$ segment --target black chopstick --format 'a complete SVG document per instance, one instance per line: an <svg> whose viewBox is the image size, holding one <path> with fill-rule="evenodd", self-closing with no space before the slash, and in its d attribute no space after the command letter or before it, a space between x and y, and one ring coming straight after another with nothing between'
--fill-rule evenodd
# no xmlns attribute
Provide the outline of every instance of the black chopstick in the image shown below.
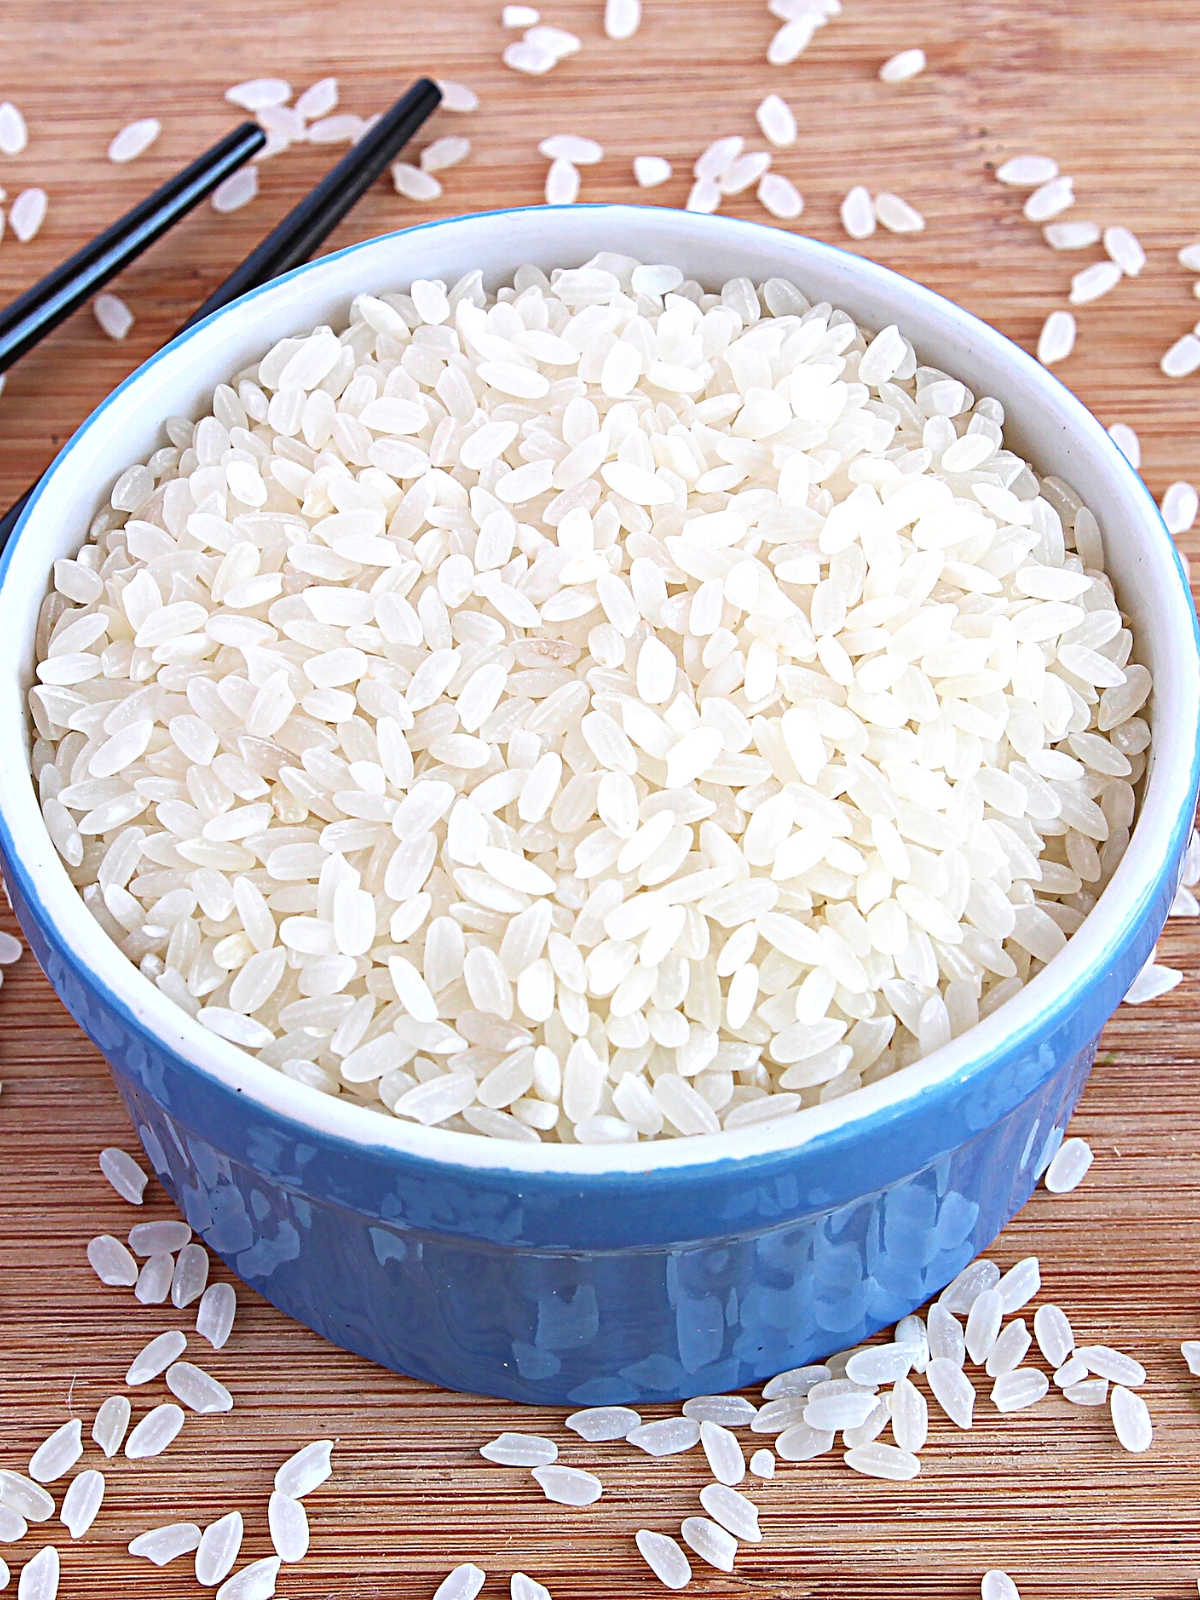
<svg viewBox="0 0 1200 1600"><path fill-rule="evenodd" d="M8 368L153 243L266 144L266 135L254 122L243 123L30 288L0 312L0 372Z"/></svg>
<svg viewBox="0 0 1200 1600"><path fill-rule="evenodd" d="M431 79L420 78L379 120L184 323L180 333L250 290L256 288L307 260L380 175L441 102L441 91Z"/></svg>
<svg viewBox="0 0 1200 1600"><path fill-rule="evenodd" d="M442 101L441 91L431 79L420 78L382 117L182 325L180 333L233 300L308 259ZM34 483L0 520L0 552L4 549L36 487ZM99 281L73 301L71 309L99 286ZM247 123L258 135L262 143L261 131Z"/></svg>

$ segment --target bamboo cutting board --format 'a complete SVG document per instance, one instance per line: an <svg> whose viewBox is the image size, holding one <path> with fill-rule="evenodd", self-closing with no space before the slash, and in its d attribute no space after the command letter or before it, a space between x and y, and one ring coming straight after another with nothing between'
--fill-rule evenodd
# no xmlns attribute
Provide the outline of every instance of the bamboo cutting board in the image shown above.
<svg viewBox="0 0 1200 1600"><path fill-rule="evenodd" d="M0 244L0 295L11 298L235 122L223 88L254 74L284 75L297 88L336 73L345 111L381 110L420 71L469 82L483 103L470 117L440 113L429 133L466 132L475 146L436 205L419 209L378 185L330 241L331 248L429 217L539 200L546 167L535 146L548 132L583 132L604 143L605 161L584 171L582 198L683 204L692 160L712 137L741 132L757 147L753 108L773 88L794 106L801 138L775 162L805 193L804 230L844 245L836 207L853 182L902 193L928 217L926 233L849 245L955 298L1031 349L1045 314L1065 302L1070 275L1098 253L1052 254L990 169L1014 153L1045 151L1077 178L1077 216L1133 227L1150 253L1145 273L1079 314L1078 352L1058 371L1106 423L1130 422L1141 435L1149 487L1200 477L1196 380L1165 381L1156 361L1200 311L1174 252L1200 234L1194 108L1200 100L1200 12L1185 0L855 0L791 67L769 68L764 52L776 24L757 0L648 0L640 34L620 45L602 37L599 0L554 0L544 19L579 33L585 48L544 79L520 77L501 66L500 0L382 7L367 0L293 0L285 7L106 0L12 0L4 7L0 89L29 119L29 149L0 163L8 197L35 183L50 191L49 219L33 244ZM1057 1200L1040 1192L992 1252L1003 1265L1036 1251L1049 1296L1067 1308L1082 1338L1128 1348L1147 1363L1156 1442L1141 1458L1117 1449L1105 1415L1049 1399L1032 1412L999 1419L984 1397L971 1434L936 1420L918 1481L896 1486L856 1477L832 1461L790 1466L752 1492L762 1511L764 1543L743 1547L730 1577L696 1564L698 1596L969 1600L988 1567L1011 1571L1027 1600L1121 1591L1130 1598L1193 1596L1200 1567L1200 1381L1187 1376L1178 1341L1200 1335L1193 1229L1200 1206L1200 925L1174 922L1162 947L1186 981L1162 1001L1117 1015L1074 1128L1092 1141L1097 1161L1080 1191ZM197 1595L188 1557L160 1571L124 1553L134 1534L171 1520L206 1523L236 1507L246 1516L245 1559L270 1554L264 1511L275 1466L308 1439L336 1437L335 1477L309 1499L313 1551L278 1587L294 1600L429 1596L452 1565L472 1559L490 1572L485 1597L501 1597L518 1567L548 1585L556 1600L663 1593L632 1546L637 1527L677 1528L707 1477L698 1452L656 1463L618 1446L579 1446L556 1415L437 1391L336 1351L241 1288L238 1325L225 1351L197 1358L236 1393L231 1417L194 1418L163 1458L110 1464L106 1500L92 1531L76 1545L55 1520L1 1551L15 1569L51 1539L62 1550L64 1598L107 1600L135 1580L156 1597ZM97 1150L133 1139L104 1067L25 956L0 991L0 1466L23 1467L38 1442L71 1413L90 1421L144 1340L185 1318L97 1284L83 1256L87 1238L138 1220L97 1173ZM108 341L85 310L12 372L0 405L0 488L8 504L105 393L153 350L315 180L339 152L301 146L264 165L260 198L231 217L202 208L115 284L138 319L123 345ZM477 1446L506 1426L548 1431L605 1480L605 1499L584 1512L547 1504L525 1474L481 1461ZM107 141L126 122L155 114L165 126L157 145L129 167L106 162ZM919 43L930 58L923 78L889 90L874 75L887 55ZM678 173L663 189L638 191L629 168L637 153L666 154ZM734 215L767 220L750 193L725 206ZM143 1215L169 1216L167 1199L152 1185Z"/></svg>

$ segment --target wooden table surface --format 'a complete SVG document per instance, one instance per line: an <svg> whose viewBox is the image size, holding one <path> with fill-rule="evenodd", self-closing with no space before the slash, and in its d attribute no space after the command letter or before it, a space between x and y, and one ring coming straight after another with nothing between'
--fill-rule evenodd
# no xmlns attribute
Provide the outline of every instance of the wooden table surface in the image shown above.
<svg viewBox="0 0 1200 1600"><path fill-rule="evenodd" d="M642 31L625 44L602 37L600 0L555 0L545 19L578 32L585 48L543 79L504 69L498 0L382 6L369 0L290 0L286 6L132 0L8 0L4 10L0 92L26 113L29 149L0 163L9 196L34 183L50 192L49 218L35 242L0 244L0 296L13 296L233 124L223 88L254 74L284 75L298 88L330 72L342 82L342 110L378 111L419 71L469 82L483 102L472 116L437 115L432 133L466 132L475 146L435 206L418 208L379 184L331 240L333 247L428 217L540 200L545 166L535 147L548 132L585 132L605 144L605 161L584 171L582 198L683 204L692 160L712 137L737 132L758 144L753 108L773 88L793 104L801 138L775 160L805 194L804 230L844 245L836 207L853 182L901 192L928 217L927 232L851 246L955 298L1031 349L1045 314L1064 303L1070 275L1098 253L1053 254L990 170L1014 153L1045 151L1076 177L1077 216L1134 227L1150 253L1145 273L1079 314L1078 352L1058 370L1106 424L1130 422L1143 439L1145 479L1157 495L1175 478L1200 479L1199 379L1169 383L1156 361L1200 310L1174 252L1200 235L1196 185L1200 11L1188 0L851 0L794 65L770 68L764 54L776 22L757 0L646 0ZM756 1490L766 1538L742 1549L731 1577L697 1565L698 1595L967 1600L987 1567L1010 1570L1025 1596L1193 1596L1200 1567L1200 1380L1188 1378L1177 1346L1200 1331L1193 1228L1200 1204L1200 926L1176 921L1161 947L1186 980L1162 1001L1118 1014L1073 1130L1091 1139L1097 1159L1081 1191L1058 1200L1040 1192L994 1247L1002 1265L1036 1251L1049 1295L1068 1309L1082 1337L1131 1350L1147 1363L1156 1441L1141 1458L1115 1447L1106 1415L1055 1401L1000 1419L985 1400L969 1435L936 1420L918 1481L888 1486L826 1462L789 1466ZM60 1537L64 1596L99 1600L138 1578L147 1595L196 1595L188 1557L160 1571L124 1553L135 1533L175 1519L204 1523L236 1507L247 1517L246 1557L269 1554L264 1510L275 1465L309 1438L336 1437L336 1476L311 1498L312 1555L279 1582L287 1597L429 1596L450 1566L473 1559L490 1572L485 1597L505 1595L518 1567L547 1583L555 1598L662 1593L631 1543L638 1526L678 1527L706 1478L698 1452L656 1463L617 1446L566 1448L565 1460L601 1466L606 1497L586 1512L548 1505L524 1473L483 1463L476 1448L501 1427L544 1429L566 1443L560 1415L436 1391L337 1351L244 1291L231 1343L203 1363L236 1392L232 1416L189 1419L182 1439L156 1461L111 1463L105 1507L78 1545L53 1521L3 1551L15 1569L47 1538ZM0 992L0 1466L23 1468L37 1442L72 1413L89 1422L141 1343L182 1317L98 1285L83 1256L87 1238L137 1220L97 1173L98 1149L133 1138L105 1069L26 955ZM0 504L20 491L100 398L150 353L317 178L338 152L303 145L264 165L260 198L230 217L202 207L116 284L138 320L124 344L110 343L85 310L12 372L0 404ZM153 150L127 167L106 162L106 143L123 123L154 114L165 128ZM929 53L928 73L901 89L880 85L875 70L890 53L919 43ZM668 155L678 175L659 190L637 191L630 162L638 152ZM765 220L751 193L725 205L732 214ZM165 1195L151 1188L145 1214L170 1215Z"/></svg>

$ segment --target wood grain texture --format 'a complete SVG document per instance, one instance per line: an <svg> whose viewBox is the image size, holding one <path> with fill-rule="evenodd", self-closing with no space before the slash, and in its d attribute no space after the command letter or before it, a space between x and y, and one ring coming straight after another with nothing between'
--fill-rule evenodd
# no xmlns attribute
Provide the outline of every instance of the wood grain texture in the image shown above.
<svg viewBox="0 0 1200 1600"><path fill-rule="evenodd" d="M578 131L602 140L607 158L584 173L583 198L683 204L691 161L710 137L738 131L756 140L753 107L774 88L796 108L801 139L775 161L806 194L805 230L844 245L836 207L852 182L897 190L926 213L927 233L852 246L964 303L1028 347L1090 253L1054 255L989 170L1011 154L1045 150L1077 177L1077 216L1133 226L1151 254L1145 273L1081 313L1078 353L1058 371L1107 424L1126 420L1141 433L1150 488L1200 475L1195 382L1168 383L1156 368L1160 352L1194 322L1198 308L1174 252L1197 235L1195 106L1200 98L1200 14L1192 0L855 0L791 68L770 69L763 58L775 23L758 0L648 0L642 32L622 45L600 36L600 0L558 0L546 18L580 33L586 48L543 80L519 77L500 66L499 0L382 7L367 0L293 0L286 6L103 0L8 0L0 88L29 118L29 150L0 164L8 195L35 183L50 191L50 217L34 243L0 245L0 295L12 296L233 124L222 90L248 75L281 73L299 88L329 72L341 78L343 110L380 110L420 71L470 82L484 102L472 117L439 116L429 134L466 131L476 146L434 207L416 208L380 184L330 241L330 248L423 218L539 200L545 168L535 145L549 131ZM1047 1401L1034 1412L998 1419L985 1397L969 1435L936 1421L920 1480L900 1487L857 1478L829 1461L782 1467L774 1483L755 1487L766 1540L742 1550L732 1577L698 1567L693 1592L711 1597L967 1600L992 1565L1014 1573L1027 1600L1120 1591L1134 1597L1194 1595L1200 1556L1194 1473L1200 1448L1200 1382L1187 1376L1177 1345L1200 1331L1193 1242L1200 1197L1200 929L1176 922L1162 948L1188 977L1169 997L1116 1018L1075 1126L1098 1152L1083 1189L1059 1200L1040 1193L996 1245L998 1261L1039 1253L1048 1294L1068 1309L1082 1338L1129 1348L1147 1363L1156 1443L1139 1459L1115 1448L1105 1414ZM276 1464L310 1438L336 1437L336 1477L312 1497L313 1554L279 1582L293 1600L428 1596L454 1563L475 1559L491 1573L484 1596L501 1597L517 1567L547 1582L556 1599L660 1593L631 1543L637 1527L677 1528L706 1478L697 1453L656 1464L618 1446L583 1447L554 1415L436 1391L334 1350L241 1289L239 1323L225 1351L195 1355L236 1393L231 1417L193 1418L164 1458L108 1466L108 1497L93 1530L76 1546L55 1520L2 1552L16 1569L49 1537L63 1549L63 1596L108 1600L134 1581L163 1598L197 1594L188 1557L160 1572L124 1554L128 1539L154 1525L244 1511L247 1558L269 1554L264 1508ZM83 1258L86 1239L138 1220L98 1175L97 1150L133 1138L103 1065L25 956L0 993L0 1465L18 1467L70 1411L90 1421L146 1338L191 1319L98 1285ZM124 344L108 342L85 311L13 371L0 405L0 493L16 495L108 389L147 356L326 168L337 152L301 147L264 166L259 200L228 218L202 207L116 285L139 319ZM504 1426L545 1429L564 1443L563 1459L601 1471L606 1497L586 1512L548 1505L524 1473L483 1463L477 1446ZM148 114L163 118L163 138L138 162L114 168L103 153L120 125ZM919 42L930 55L925 77L889 90L874 75L885 56ZM629 171L635 153L665 153L678 175L660 190L637 191ZM764 220L751 194L725 210ZM170 1214L162 1191L150 1190L146 1215Z"/></svg>

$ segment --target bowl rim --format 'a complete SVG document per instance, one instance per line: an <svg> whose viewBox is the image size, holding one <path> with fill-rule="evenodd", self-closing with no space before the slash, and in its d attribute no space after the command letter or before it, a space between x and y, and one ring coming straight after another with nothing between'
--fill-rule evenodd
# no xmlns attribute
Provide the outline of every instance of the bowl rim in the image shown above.
<svg viewBox="0 0 1200 1600"><path fill-rule="evenodd" d="M350 245L291 270L178 334L124 379L73 432L39 482L0 560L0 617L11 585L14 557L25 552L45 491L107 411L165 360L255 303L360 254L424 233L520 216L552 219L558 211L607 213L618 232L623 220L674 217L674 226L746 235L767 233L860 275L864 286L903 303L923 308L970 337L986 356L1011 368L1015 379L1037 387L1090 454L1100 453L1122 478L1141 529L1157 600L1168 610L1169 642L1183 672L1182 727L1190 710L1189 738L1155 740L1154 764L1126 853L1095 909L1059 955L1016 995L962 1036L901 1071L834 1101L770 1122L731 1132L622 1145L527 1144L421 1126L309 1088L264 1065L193 1020L146 979L93 920L47 837L30 774L0 788L0 846L31 915L69 964L86 967L88 983L134 1032L147 1033L190 1068L312 1134L394 1158L412 1158L456 1169L567 1179L663 1174L783 1157L846 1132L892 1121L921 1100L977 1077L1029 1047L1063 1021L1133 943L1161 899L1167 875L1190 830L1200 765L1194 729L1200 718L1200 634L1181 560L1149 490L1090 411L1057 377L999 331L922 284L845 249L763 223L648 206L602 203L587 206L506 208L423 222ZM0 647L17 670L25 640ZM29 871L41 844L41 882ZM17 687L22 717L25 692Z"/></svg>

